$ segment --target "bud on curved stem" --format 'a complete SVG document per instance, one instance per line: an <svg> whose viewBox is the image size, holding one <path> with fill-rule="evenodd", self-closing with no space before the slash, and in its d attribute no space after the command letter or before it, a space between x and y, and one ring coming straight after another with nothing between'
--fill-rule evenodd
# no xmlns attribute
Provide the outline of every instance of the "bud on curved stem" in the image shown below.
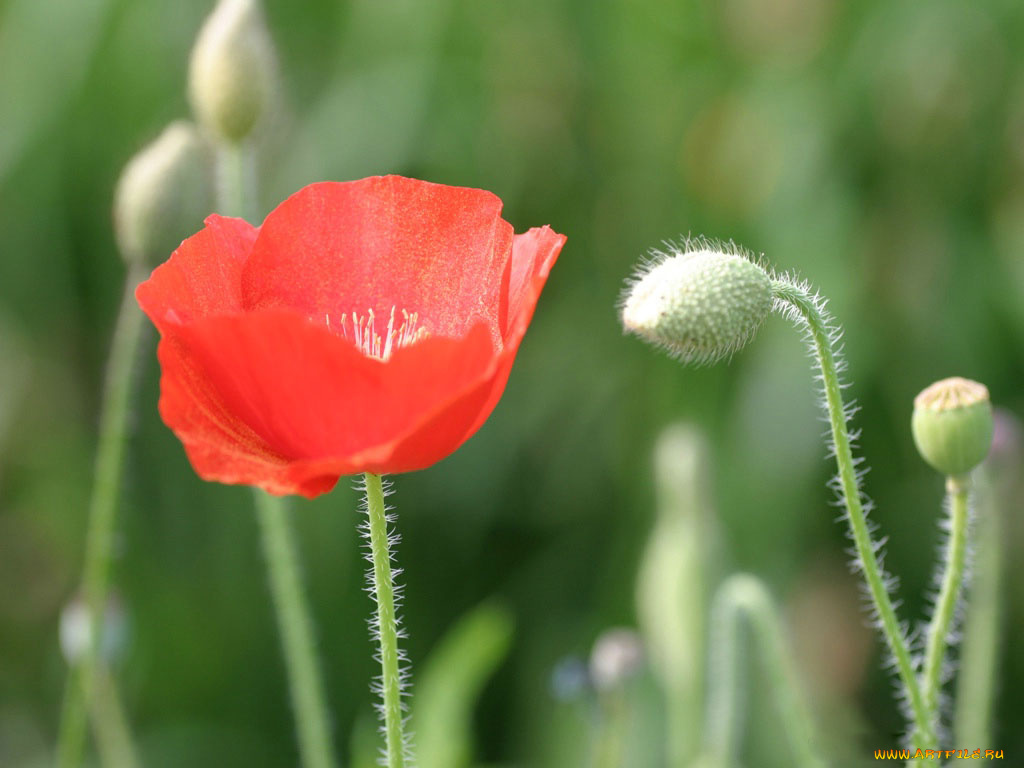
<svg viewBox="0 0 1024 768"><path fill-rule="evenodd" d="M624 329L664 349L685 363L710 363L730 356L741 348L752 338L771 310L772 298L769 274L744 252L734 246L722 246L699 240L686 242L683 248L657 255L653 263L640 269L623 296L621 314Z"/></svg>
<svg viewBox="0 0 1024 768"><path fill-rule="evenodd" d="M843 366L835 346L840 334L825 308L825 301L804 285L787 276L776 277L732 251L717 251L702 242L666 257L641 273L629 290L623 302L622 315L625 328L668 349L685 362L709 362L729 355L748 341L770 310L779 311L804 329L820 372L827 415L831 426L831 447L839 471L834 485L843 504L856 550L855 565L863 574L883 636L891 652L912 722L916 747L935 750L937 742L932 719L917 679L904 625L899 621L889 591L890 580L882 568L878 553L882 545L873 540L866 518L868 503L860 487L860 477L852 451L852 440L847 422L850 414L842 398L840 372Z"/></svg>

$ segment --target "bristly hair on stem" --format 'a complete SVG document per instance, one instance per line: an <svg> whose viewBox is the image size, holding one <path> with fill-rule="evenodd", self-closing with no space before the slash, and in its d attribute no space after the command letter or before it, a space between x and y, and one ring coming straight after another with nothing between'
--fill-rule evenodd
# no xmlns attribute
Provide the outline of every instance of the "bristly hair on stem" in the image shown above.
<svg viewBox="0 0 1024 768"><path fill-rule="evenodd" d="M973 552L970 531L974 524L974 506L967 481L961 483L950 480L947 484L948 493L943 503L944 514L940 521L941 536L938 564L933 575L933 584L927 598L931 606L930 619L920 627L919 634L923 641L921 652L923 660L921 672L922 688L926 704L933 715L933 726L941 742L945 742L952 734L946 724L952 711L952 701L943 688L954 676L956 664L949 654L951 648L960 644L960 632L966 613L965 592L971 580Z"/></svg>
<svg viewBox="0 0 1024 768"><path fill-rule="evenodd" d="M917 675L921 665L921 656L911 653L916 644L905 623L898 619L892 597L898 581L884 570L884 538L875 539L875 528L867 519L873 505L862 489L862 482L867 470L861 458L852 456L859 433L849 429L849 422L857 407L843 402L842 391L848 384L841 379L846 366L842 356L842 331L827 309L826 300L807 283L790 274L772 276L773 310L788 318L804 331L804 337L817 370L815 378L821 385L822 401L830 426L827 436L829 454L836 459L838 473L830 483L850 528L848 536L854 541L852 567L861 573L869 600L868 605L875 625L881 632L891 654L887 665L897 671L898 678L897 690L899 701L912 728L909 738L917 747L936 748L937 743L931 718L926 707Z"/></svg>
<svg viewBox="0 0 1024 768"><path fill-rule="evenodd" d="M867 516L872 506L861 487L866 469L852 451L858 435L848 427L856 408L843 402L842 332L829 313L821 295L792 275L777 275L733 246L688 239L683 245L642 268L628 285L619 309L624 329L664 348L684 363L708 363L729 357L749 341L770 312L777 312L791 319L805 334L816 368L829 428L825 438L838 473L830 485L844 511L853 545L853 565L862 575L870 598L871 613L886 642L899 680L897 691L912 726L911 739L916 747L937 749L931 710L926 704L918 674L922 663L912 655L908 627L898 618L892 596L897 582L883 570L883 539L877 539Z"/></svg>
<svg viewBox="0 0 1024 768"><path fill-rule="evenodd" d="M373 657L381 666L381 673L373 678L370 690L381 699L375 706L381 721L380 731L386 740L379 763L390 768L402 768L412 764L411 732L407 729L410 679L409 659L398 643L408 637L398 614L404 595L404 587L395 581L403 571L393 565L394 552L401 538L394 528L396 516L384 500L392 491L391 481L367 473L356 481L355 487L364 493L361 509L365 516L358 528L364 539L364 557L368 563L366 591L374 602L375 607L369 622L371 637L377 647Z"/></svg>

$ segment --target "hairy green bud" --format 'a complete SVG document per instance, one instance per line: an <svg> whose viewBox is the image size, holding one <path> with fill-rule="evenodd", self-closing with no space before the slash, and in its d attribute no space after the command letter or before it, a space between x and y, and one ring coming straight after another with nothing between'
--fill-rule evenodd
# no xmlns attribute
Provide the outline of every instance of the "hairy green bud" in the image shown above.
<svg viewBox="0 0 1024 768"><path fill-rule="evenodd" d="M622 304L621 317L625 329L665 349L685 363L709 363L732 355L749 341L772 309L773 301L771 279L767 271L751 260L747 254L732 246L724 247L700 241L660 256L654 263L641 269L628 288Z"/></svg>
<svg viewBox="0 0 1024 768"><path fill-rule="evenodd" d="M268 111L272 101L276 77L276 61L273 46L257 0L221 0L212 14L208 17L199 33L191 55L189 75L189 94L197 119L203 127L218 139L234 144L240 143L249 136Z"/></svg>
<svg viewBox="0 0 1024 768"><path fill-rule="evenodd" d="M965 475L979 465L987 457L993 437L993 415L988 390L983 384L959 377L953 377L936 382L921 392L915 399L911 425L915 445L925 461L938 471L949 476Z"/></svg>
<svg viewBox="0 0 1024 768"><path fill-rule="evenodd" d="M184 121L177 121L170 124L159 137L133 157L124 168L115 191L113 213L116 238L123 257L129 262L157 262L164 259L179 245L183 238L198 229L204 216L212 209L213 187L206 145L193 125Z"/></svg>

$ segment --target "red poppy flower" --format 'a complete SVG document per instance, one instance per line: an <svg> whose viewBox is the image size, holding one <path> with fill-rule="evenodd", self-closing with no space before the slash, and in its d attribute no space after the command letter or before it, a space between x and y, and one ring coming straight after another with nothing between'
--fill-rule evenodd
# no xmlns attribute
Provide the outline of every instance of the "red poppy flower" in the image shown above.
<svg viewBox="0 0 1024 768"><path fill-rule="evenodd" d="M500 215L502 202L489 192L389 176L344 183L317 183L304 188L279 205L257 229L240 219L210 215L203 230L188 239L137 289L137 300L160 331L161 416L182 442L196 472L207 480L256 485L276 494L299 493L309 498L330 490L341 475L365 472L392 473L422 469L451 454L481 426L499 400L540 293L566 237L542 226L517 236Z"/></svg>

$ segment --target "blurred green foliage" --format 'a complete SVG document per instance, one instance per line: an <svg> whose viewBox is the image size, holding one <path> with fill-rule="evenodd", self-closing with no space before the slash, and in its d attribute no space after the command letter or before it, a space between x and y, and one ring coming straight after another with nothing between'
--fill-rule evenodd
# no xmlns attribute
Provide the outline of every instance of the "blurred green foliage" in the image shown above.
<svg viewBox="0 0 1024 768"><path fill-rule="evenodd" d="M720 573L742 568L763 576L787 608L792 635L837 765L859 765L895 741L902 724L845 564L847 543L824 485L829 476L806 354L791 329L776 319L729 366L688 370L621 333L614 310L623 280L647 249L686 232L733 239L820 286L843 325L872 497L908 617L922 617L935 553L941 482L914 454L908 423L913 395L937 378L958 373L988 384L994 402L1022 414L1024 394L1024 8L1017 0L864 0L520 0L266 1L266 12L281 60L284 103L260 152L264 211L306 182L392 172L495 191L517 230L548 223L570 237L547 288L501 404L485 427L457 454L430 470L395 478L410 655L426 679L444 675L426 661L450 627L481 601L497 597L515 619L509 652L484 691L470 726L478 765L584 765L601 717L585 690L569 703L552 698L548 681L559 658L584 654L603 627L635 624L634 587L637 563L653 519L651 449L662 426L681 419L705 429L712 446ZM52 744L64 675L55 628L79 575L102 371L123 276L110 225L110 202L120 168L171 119L186 116L185 78L189 45L211 4L205 0L5 0L0 3L0 711L0 765L28 765ZM248 493L199 481L157 414L158 371L151 345L142 365L115 575L133 637L118 670L124 700L148 766L282 766L296 761L284 679ZM339 743L347 753L371 711L371 663L354 491L343 481L334 493L297 507L297 524ZM1024 754L1023 700L1024 587L1008 577L995 744L1009 756ZM770 708L754 689L747 740L750 766L789 765ZM499 660L506 619L476 615L490 648L452 663L490 666ZM1007 508L1007 548L1024 545L1019 502ZM648 679L632 692L638 712L656 711ZM475 679L463 693L434 693L462 710ZM658 764L639 754L629 768Z"/></svg>

